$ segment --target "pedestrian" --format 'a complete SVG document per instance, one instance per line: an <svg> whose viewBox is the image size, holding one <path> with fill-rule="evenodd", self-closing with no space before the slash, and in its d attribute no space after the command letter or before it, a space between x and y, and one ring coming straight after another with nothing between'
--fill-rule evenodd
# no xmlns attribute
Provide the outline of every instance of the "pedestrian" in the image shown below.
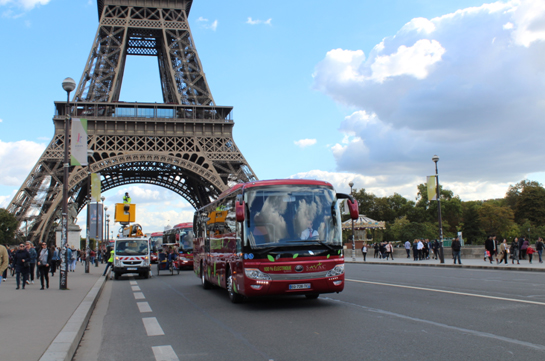
<svg viewBox="0 0 545 361"><path fill-rule="evenodd" d="M517 264L520 264L519 259L519 240L516 236L511 245L511 250L510 248L511 254L510 258L512 259L512 264L514 264L514 260L516 259L517 260Z"/></svg>
<svg viewBox="0 0 545 361"><path fill-rule="evenodd" d="M418 259L418 239L415 239L413 242L412 248L413 250L413 257L414 261L417 261Z"/></svg>
<svg viewBox="0 0 545 361"><path fill-rule="evenodd" d="M463 264L461 262L461 244L458 237L457 237L452 241L451 246L452 252L454 260L454 264L456 264L456 260L458 259L458 263L459 265Z"/></svg>
<svg viewBox="0 0 545 361"><path fill-rule="evenodd" d="M365 241L362 246L362 251L363 259L364 263L366 261L367 249L367 244Z"/></svg>
<svg viewBox="0 0 545 361"><path fill-rule="evenodd" d="M94 264L95 262L96 253L95 251L91 249L90 252L90 264Z"/></svg>
<svg viewBox="0 0 545 361"><path fill-rule="evenodd" d="M106 276L106 274L109 268L112 267L113 269L114 254L114 250L110 247L108 246L106 251L110 253L110 257L108 260L107 265L104 271L103 276Z"/></svg>
<svg viewBox="0 0 545 361"><path fill-rule="evenodd" d="M525 259L525 253L522 252L525 240L523 236L522 235L519 239L519 260ZM525 251L525 248L524 249Z"/></svg>
<svg viewBox="0 0 545 361"><path fill-rule="evenodd" d="M393 253L394 250L392 245L390 241L388 241L386 245L387 258L388 260L388 257L391 257L393 261L394 260Z"/></svg>
<svg viewBox="0 0 545 361"><path fill-rule="evenodd" d="M433 242L432 248L434 253L434 259L437 260L438 258L439 246L439 242L436 238Z"/></svg>
<svg viewBox="0 0 545 361"><path fill-rule="evenodd" d="M379 255L379 246L376 242L373 244L374 252L374 258L380 258Z"/></svg>
<svg viewBox="0 0 545 361"><path fill-rule="evenodd" d="M521 259L526 259L527 249L529 245L529 241L526 239L524 239L521 246L520 251Z"/></svg>
<svg viewBox="0 0 545 361"><path fill-rule="evenodd" d="M52 246L50 249L50 251L52 255L52 257L49 269L52 275L53 277L55 273L57 268L57 263L59 259L58 252L56 247Z"/></svg>
<svg viewBox="0 0 545 361"><path fill-rule="evenodd" d="M7 270L10 260L9 254L5 246L1 245L0 246L0 285L2 282L4 278L4 281L7 275L8 274L4 275L4 274Z"/></svg>
<svg viewBox="0 0 545 361"><path fill-rule="evenodd" d="M70 268L69 266L70 271L75 272L78 255L78 253L74 246L72 246L71 249L71 256L69 259L70 265L69 263Z"/></svg>
<svg viewBox="0 0 545 361"><path fill-rule="evenodd" d="M26 282L27 284L34 283L34 274L37 256L37 253L33 244L29 241L27 241L26 244L26 249L29 253L30 257L29 267L30 277L30 281L28 278Z"/></svg>
<svg viewBox="0 0 545 361"><path fill-rule="evenodd" d="M494 251L494 241L493 237L495 236L490 235L485 242L485 250L487 251L487 255L491 264L493 263Z"/></svg>
<svg viewBox="0 0 545 361"><path fill-rule="evenodd" d="M429 249L430 251L429 244L429 239L425 239L423 243L423 259L429 259Z"/></svg>
<svg viewBox="0 0 545 361"><path fill-rule="evenodd" d="M418 240L417 247L418 254L418 258L419 260L423 260L423 256L424 245L422 241L423 240Z"/></svg>
<svg viewBox="0 0 545 361"><path fill-rule="evenodd" d="M410 254L411 246L410 242L407 239L404 245L407 254L407 258L410 258Z"/></svg>
<svg viewBox="0 0 545 361"><path fill-rule="evenodd" d="M53 254L47 247L47 245L44 241L42 244L42 249L38 257L38 262L37 262L39 270L40 277L41 289L39 290L44 290L44 277L46 282L46 287L49 288L49 268L52 263Z"/></svg>
<svg viewBox="0 0 545 361"><path fill-rule="evenodd" d="M539 263L543 263L542 256L544 245L542 237L539 237L537 242L536 243L536 250L538 254L539 258Z"/></svg>
<svg viewBox="0 0 545 361"><path fill-rule="evenodd" d="M529 261L530 265L532 262L532 257L534 252L535 254L535 251L529 244L526 249L526 253L528 256Z"/></svg>
<svg viewBox="0 0 545 361"><path fill-rule="evenodd" d="M506 266L508 264L508 260L509 248L507 242L508 241L504 238L502 243L500 245L498 254L499 260L499 264L501 264L504 259L505 261Z"/></svg>
<svg viewBox="0 0 545 361"><path fill-rule="evenodd" d="M30 253L22 242L19 247L14 256L15 267L16 271L16 285L17 285L16 289L20 289L21 278L22 274L22 288L25 289L25 285L27 284L29 271L30 267Z"/></svg>

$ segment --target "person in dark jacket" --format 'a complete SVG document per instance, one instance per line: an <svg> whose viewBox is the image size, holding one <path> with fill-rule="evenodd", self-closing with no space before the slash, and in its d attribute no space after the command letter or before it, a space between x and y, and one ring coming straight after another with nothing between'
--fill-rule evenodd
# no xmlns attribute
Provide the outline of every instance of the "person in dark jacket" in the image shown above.
<svg viewBox="0 0 545 361"><path fill-rule="evenodd" d="M524 259L525 254L523 254L522 249L523 251L523 247L525 240L523 236L521 236L518 240L518 245L519 255L518 260L520 260ZM525 248L524 249L525 251Z"/></svg>
<svg viewBox="0 0 545 361"><path fill-rule="evenodd" d="M537 242L536 243L536 250L538 254L539 258L539 263L543 263L542 256L544 245L542 237L539 237Z"/></svg>
<svg viewBox="0 0 545 361"><path fill-rule="evenodd" d="M513 265L514 263L515 258L517 260L517 264L520 264L519 259L519 240L516 236L515 238L512 242L510 251L511 255L512 263Z"/></svg>
<svg viewBox="0 0 545 361"><path fill-rule="evenodd" d="M460 256L461 250L461 244L458 237L456 237L452 242L451 247L454 260L454 264L456 264L456 259L458 259L458 262L461 266L461 263L462 265Z"/></svg>
<svg viewBox="0 0 545 361"><path fill-rule="evenodd" d="M49 268L52 263L53 254L50 249L47 248L47 244L44 242L41 244L42 248L39 253L37 259L37 263L40 273L39 271L40 276L41 290L44 290L44 277L46 282L46 287L49 288Z"/></svg>
<svg viewBox="0 0 545 361"><path fill-rule="evenodd" d="M495 252L494 236L490 235L485 242L485 248L487 252L488 250L488 255L490 263L491 264L493 263L493 259Z"/></svg>
<svg viewBox="0 0 545 361"><path fill-rule="evenodd" d="M16 271L16 285L17 285L16 289L20 289L20 285L21 273L22 275L22 288L25 289L26 282L28 278L30 265L30 254L25 248L25 244L20 244L18 249L14 255L14 260Z"/></svg>

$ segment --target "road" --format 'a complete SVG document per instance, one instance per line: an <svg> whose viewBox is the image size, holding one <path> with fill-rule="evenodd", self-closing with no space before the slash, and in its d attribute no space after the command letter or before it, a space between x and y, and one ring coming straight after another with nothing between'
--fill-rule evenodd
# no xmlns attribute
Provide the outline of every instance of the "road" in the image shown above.
<svg viewBox="0 0 545 361"><path fill-rule="evenodd" d="M249 300L242 304L231 304L225 291L220 289L204 290L192 271L144 279L124 277L120 281L108 282L78 351L75 360L313 360L457 360L461 359L538 360L545 358L545 337L542 330L545 301L545 277L543 273L422 267L346 264L346 289L339 294L322 295L316 301L301 297L277 297Z"/></svg>

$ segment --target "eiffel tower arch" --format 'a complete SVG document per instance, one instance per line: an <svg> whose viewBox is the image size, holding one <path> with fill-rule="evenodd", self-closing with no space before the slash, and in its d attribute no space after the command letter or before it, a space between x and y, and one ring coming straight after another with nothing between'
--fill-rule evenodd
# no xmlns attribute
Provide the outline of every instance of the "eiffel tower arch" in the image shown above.
<svg viewBox="0 0 545 361"><path fill-rule="evenodd" d="M88 119L88 148L94 152L89 161L91 172L100 173L103 191L129 184L151 184L167 188L180 195L196 208L208 203L234 183L257 180L256 176L233 140L232 131L234 124L231 113L232 107L216 105L208 85L187 20L193 0L97 0L100 23L82 76L69 107L72 117ZM30 241L47 240L55 226L61 219L63 178L64 124L67 119L66 102L55 102L54 137L8 206L8 211L16 216L20 226L26 228ZM119 101L124 69L127 55L155 56L158 61L163 103L131 103ZM80 212L88 201L87 188L88 177L86 167L70 167L68 179L69 199Z"/></svg>

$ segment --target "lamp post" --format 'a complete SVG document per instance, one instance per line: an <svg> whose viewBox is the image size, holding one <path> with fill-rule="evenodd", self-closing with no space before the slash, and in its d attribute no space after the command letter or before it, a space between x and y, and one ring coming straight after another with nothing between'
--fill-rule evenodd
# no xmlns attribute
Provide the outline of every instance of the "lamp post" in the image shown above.
<svg viewBox="0 0 545 361"><path fill-rule="evenodd" d="M104 240L108 241L108 236L106 228L106 217L108 217L108 215L106 212L108 209L108 207L104 206L103 208L104 212L103 221L104 223L102 233L102 238L103 242Z"/></svg>
<svg viewBox="0 0 545 361"><path fill-rule="evenodd" d="M102 202L102 208L100 213L100 217L98 217L98 208L97 211L97 238L98 236L98 220L102 220L103 223L104 221L104 204L105 198L103 195L100 199ZM101 238L101 244L105 243L104 242L104 237L102 225L101 223L100 227L100 231L101 235L100 240Z"/></svg>
<svg viewBox="0 0 545 361"><path fill-rule="evenodd" d="M437 164L439 160L439 157L435 154L432 158L432 162L433 160L435 164L436 178L436 194L438 210L439 233L439 238L440 236L438 251L439 253L440 263L444 263L443 244L443 234L442 225L441 210L440 195L440 191L438 173L438 169Z"/></svg>
<svg viewBox="0 0 545 361"><path fill-rule="evenodd" d="M63 184L62 207L61 245L65 251L64 258L64 270L61 262L60 283L60 289L64 290L68 289L67 280L68 254L67 250L68 246L67 233L68 193L69 160L69 131L71 119L70 102L70 92L74 90L76 86L75 81L71 78L68 77L63 80L62 85L67 94L67 99L65 115L64 144Z"/></svg>
<svg viewBox="0 0 545 361"><path fill-rule="evenodd" d="M109 242L110 241L109 234L109 229L110 229L109 225L110 219L110 215L108 214L106 214L106 234L105 232L107 239L108 237L107 241Z"/></svg>
<svg viewBox="0 0 545 361"><path fill-rule="evenodd" d="M354 219L352 219L352 261L354 262L356 261L355 250L355 240L354 223ZM349 184L350 188L350 194L353 196L352 192L353 194L352 188L354 185L355 184L351 181Z"/></svg>
<svg viewBox="0 0 545 361"><path fill-rule="evenodd" d="M86 232L86 256L85 269L85 273L89 273L90 249L90 218L91 220L90 214L91 192L91 188L90 184L91 180L90 163L89 158L91 158L95 151L89 149L87 151L88 162L87 163L87 209Z"/></svg>

